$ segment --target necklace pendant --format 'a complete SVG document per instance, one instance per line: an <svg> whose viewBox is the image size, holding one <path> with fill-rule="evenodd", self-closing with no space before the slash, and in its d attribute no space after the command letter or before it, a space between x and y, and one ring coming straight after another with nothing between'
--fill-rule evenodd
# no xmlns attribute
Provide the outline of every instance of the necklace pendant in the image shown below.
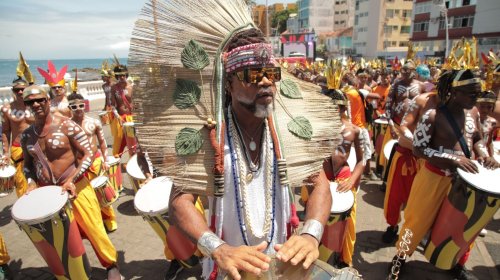
<svg viewBox="0 0 500 280"><path fill-rule="evenodd" d="M248 182L252 181L253 177L253 174L252 173L248 173L246 176L246 181Z"/></svg>
<svg viewBox="0 0 500 280"><path fill-rule="evenodd" d="M255 151L257 147L257 146L254 140L252 138L249 144L249 147L251 151Z"/></svg>

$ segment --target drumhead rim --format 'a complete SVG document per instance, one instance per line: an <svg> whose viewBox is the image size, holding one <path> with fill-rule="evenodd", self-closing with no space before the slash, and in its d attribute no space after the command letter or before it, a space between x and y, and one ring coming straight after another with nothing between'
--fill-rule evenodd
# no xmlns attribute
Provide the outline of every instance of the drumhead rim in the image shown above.
<svg viewBox="0 0 500 280"><path fill-rule="evenodd" d="M354 204L354 195L352 191L342 192L344 193L337 192L336 189L338 185L338 183L334 182L330 182L330 188L332 199L332 204L330 208L330 213L333 214L340 214L352 209L352 208ZM338 193L340 195L339 196L347 198L348 196L348 204L346 204L346 208L337 209L333 209L334 205L335 205L333 200L334 198L334 193ZM350 204L350 207L347 206ZM352 199L352 204L351 202Z"/></svg>
<svg viewBox="0 0 500 280"><path fill-rule="evenodd" d="M459 177L461 179L471 186L474 189L485 193L491 196L496 197L500 197L500 190L496 191L498 192L494 192L492 191L499 188L490 187L492 188L486 188L475 185L478 183L476 182L471 182L471 177L469 176L480 176L478 172L478 174L473 174L469 173L462 169L458 168L457 169L457 174ZM473 160L474 164L476 164L480 170L485 168L475 160ZM496 173L497 171L500 175L500 169L496 169Z"/></svg>
<svg viewBox="0 0 500 280"><path fill-rule="evenodd" d="M145 175L140 168L137 159L137 154L132 155L127 163L126 170L128 175L134 179L139 180L146 180L146 176ZM133 168L137 170L135 170L131 169Z"/></svg>
<svg viewBox="0 0 500 280"><path fill-rule="evenodd" d="M49 220L57 214L63 207L69 203L69 196L67 192L62 193L62 188L58 186L44 186L46 187L41 187L34 190L29 194L27 196L26 194L22 196L16 201L12 207L11 212L12 217L18 224L23 225L32 225L39 224L45 222ZM38 190L42 190L46 192L50 191L56 193L56 189L60 195L64 197L61 201L60 206L56 205L53 207L59 206L55 212L52 212L33 219L27 219L16 217L15 212L19 211L18 207L24 208L26 203L24 201L27 199L32 199L28 197L35 192L40 191ZM55 200L50 200L53 201Z"/></svg>
<svg viewBox="0 0 500 280"><path fill-rule="evenodd" d="M111 166L112 166L116 165L120 163L120 158L117 158L113 156L107 156L106 161L106 163L110 165Z"/></svg>
<svg viewBox="0 0 500 280"><path fill-rule="evenodd" d="M10 165L9 165L2 168L0 170L0 178L6 178L4 179L10 178L15 175L16 171L16 168L14 166ZM7 173L8 174L3 174L3 173Z"/></svg>
<svg viewBox="0 0 500 280"><path fill-rule="evenodd" d="M108 177L104 176L98 176L90 181L91 187L95 189L106 185L107 181L108 181ZM102 179L102 183L98 184L99 185L94 185L93 182L100 182Z"/></svg>
<svg viewBox="0 0 500 280"><path fill-rule="evenodd" d="M166 176L161 176L159 177L153 178L151 181L144 185L139 189L135 195L134 200L134 207L139 214L145 216L155 216L164 214L168 212L169 208L169 198L165 201L167 201L166 206L159 209L153 211L151 210L146 210L140 209L140 208L137 204L138 200L143 199L143 197L146 198L145 192L149 192L152 187L156 188L159 186L155 186L164 180L166 181L170 181L171 182L170 186L166 186L166 188L169 188L171 192L171 189L173 184L172 179ZM169 193L170 196L170 192Z"/></svg>

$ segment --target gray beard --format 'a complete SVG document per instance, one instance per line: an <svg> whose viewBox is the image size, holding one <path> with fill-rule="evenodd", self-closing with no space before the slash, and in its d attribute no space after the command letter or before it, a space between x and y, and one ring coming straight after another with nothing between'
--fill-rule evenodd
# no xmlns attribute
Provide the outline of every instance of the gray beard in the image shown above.
<svg viewBox="0 0 500 280"><path fill-rule="evenodd" d="M260 118L266 118L270 116L273 113L274 109L274 102L267 105L256 104L255 100L248 100L244 98L239 98L237 101L238 103L248 110L253 113L255 117Z"/></svg>

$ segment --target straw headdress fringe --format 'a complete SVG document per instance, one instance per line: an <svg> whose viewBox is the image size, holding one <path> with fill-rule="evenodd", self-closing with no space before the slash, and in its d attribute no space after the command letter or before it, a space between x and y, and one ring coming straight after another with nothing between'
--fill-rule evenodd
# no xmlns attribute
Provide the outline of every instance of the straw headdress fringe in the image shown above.
<svg viewBox="0 0 500 280"><path fill-rule="evenodd" d="M148 152L153 163L162 173L173 178L176 185L185 191L207 195L223 195L224 167L223 155L225 126L224 122L225 90L224 86L225 76L222 59L227 43L233 35L243 30L254 27L249 9L242 0L152 0L145 5L133 31L129 59L130 73L140 79L134 90L134 100L138 124L137 133L143 148ZM300 186L304 179L320 170L324 158L330 156L338 139L341 124L336 107L328 97L319 94L319 87L299 80L290 75L283 74L283 79L277 86L275 113L271 122L274 126L272 137L278 161L281 185ZM298 90L292 99L285 89L282 84L294 84Z"/></svg>

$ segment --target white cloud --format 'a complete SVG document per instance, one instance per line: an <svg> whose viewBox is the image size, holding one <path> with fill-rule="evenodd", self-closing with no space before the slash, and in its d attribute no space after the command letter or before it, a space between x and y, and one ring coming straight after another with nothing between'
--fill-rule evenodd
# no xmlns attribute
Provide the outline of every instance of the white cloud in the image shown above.
<svg viewBox="0 0 500 280"><path fill-rule="evenodd" d="M112 50L128 50L130 46L130 41L121 41L123 42L114 43L116 44L112 44L108 47Z"/></svg>

